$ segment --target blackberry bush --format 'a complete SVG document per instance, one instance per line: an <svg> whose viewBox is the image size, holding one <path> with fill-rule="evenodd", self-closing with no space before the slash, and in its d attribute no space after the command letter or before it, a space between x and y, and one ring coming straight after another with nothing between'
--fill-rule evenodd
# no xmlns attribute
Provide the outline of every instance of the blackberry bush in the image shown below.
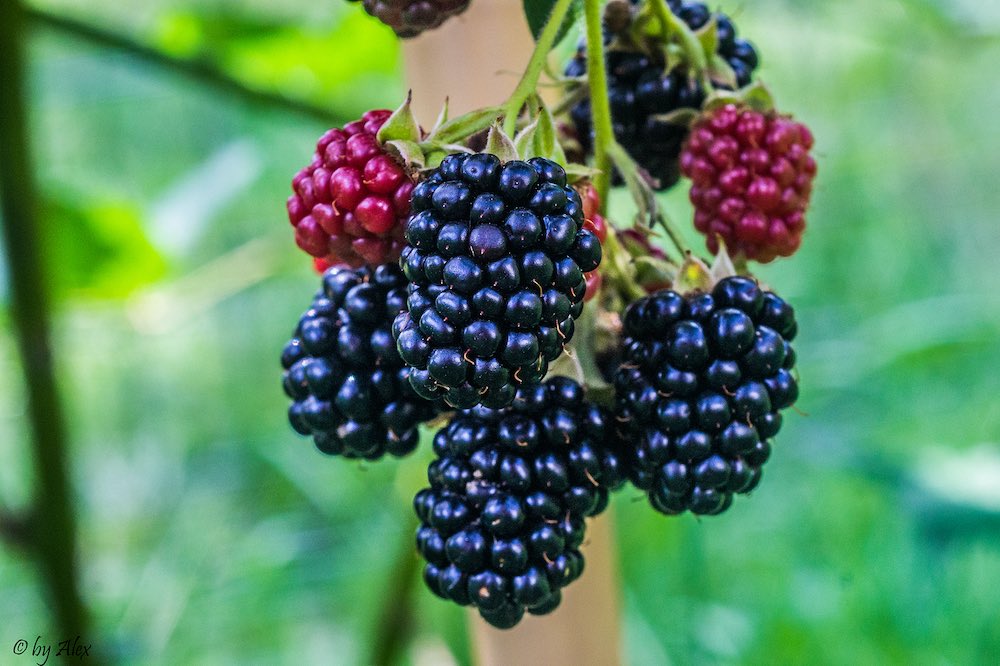
<svg viewBox="0 0 1000 666"><path fill-rule="evenodd" d="M587 289L584 274L598 267L602 252L598 237L584 227L582 203L577 191L567 185L564 168L545 158L503 162L494 154L457 154L447 156L412 192L412 214L405 229L407 242L399 261L410 284L406 311L397 317L393 329L401 358L413 368L409 379L417 393L429 399L441 397L452 407L467 408L480 404L496 408L510 404L519 385L539 382L573 336L575 319L580 315Z"/></svg>
<svg viewBox="0 0 1000 666"><path fill-rule="evenodd" d="M657 181L659 190L669 188L680 179L678 160L687 131L686 126L657 117L683 109L700 109L710 90L705 90L686 65L666 67L662 48L652 48L647 51L635 50L635 46L615 45L606 54L608 89L615 138L644 169ZM717 53L732 70L738 87L749 85L758 63L757 53L750 43L737 37L736 27L726 15L716 14L718 42ZM589 96L574 106L570 113L576 137L587 154L592 150L592 122ZM671 10L694 31L708 24L712 14L703 2L669 2ZM582 44L564 72L567 76L576 77L586 74L586 49ZM729 87L720 83L719 88Z"/></svg>
<svg viewBox="0 0 1000 666"><path fill-rule="evenodd" d="M805 212L808 207L817 166L809 152L814 144L812 134L806 126L774 112L763 112L728 104L703 115L694 125L680 162L683 173L692 180L690 199L695 208L694 227L706 236L706 244L713 253L718 251L720 236L731 254L767 263L778 256L789 256L798 249L805 226Z"/></svg>
<svg viewBox="0 0 1000 666"><path fill-rule="evenodd" d="M585 399L584 389L570 378L554 377L541 384L521 387L511 407L497 410L479 407L459 412L434 438L435 459L428 468L429 487L418 492L413 503L421 523L417 533L417 548L426 561L423 579L434 594L462 605L474 605L487 622L503 629L517 624L526 612L544 615L559 606L562 588L580 576L585 562L578 549L584 540L585 518L600 513L607 506L608 492L623 484L622 467L614 448L610 448L609 413Z"/></svg>
<svg viewBox="0 0 1000 666"><path fill-rule="evenodd" d="M282 356L284 390L293 401L288 413L291 424L299 434L311 435L318 449L324 453L352 458L378 459L386 453L399 457L411 452L418 443L417 425L437 415L436 406L416 395L407 381L408 370L398 355L390 330L393 317L405 307L405 280L397 265L384 265L374 269L366 267L355 270L338 267L331 268L323 275L323 285L302 317Z"/></svg>
<svg viewBox="0 0 1000 666"><path fill-rule="evenodd" d="M376 135L391 113L387 110L372 110L342 128L329 130L319 140L311 163L297 173L292 182L294 193L287 201L288 218L295 229L295 239L300 248L330 265L379 265L397 260L403 244L403 223L408 215L414 182L404 168L384 150Z"/></svg>
<svg viewBox="0 0 1000 666"><path fill-rule="evenodd" d="M439 27L447 19L466 11L470 0L361 0L366 12L390 27L401 38L413 38L425 31Z"/></svg>
<svg viewBox="0 0 1000 666"><path fill-rule="evenodd" d="M625 359L615 378L616 416L623 440L631 445L628 465L631 482L647 493L654 508L668 515L688 510L697 514L719 514L731 505L733 493L748 493L760 482L762 466L771 455L770 439L778 433L782 422L780 411L794 404L799 392L794 374L795 354L791 344L797 330L793 308L776 295L764 290L748 277L728 277L718 282L711 293L697 292L685 295L667 289L633 303L626 312L624 324Z"/></svg>

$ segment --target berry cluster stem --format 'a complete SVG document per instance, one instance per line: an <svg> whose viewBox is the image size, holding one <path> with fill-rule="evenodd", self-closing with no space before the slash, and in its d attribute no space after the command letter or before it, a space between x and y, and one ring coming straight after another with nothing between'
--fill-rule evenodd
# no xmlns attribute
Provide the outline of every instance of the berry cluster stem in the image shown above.
<svg viewBox="0 0 1000 666"><path fill-rule="evenodd" d="M545 66L547 56L553 47L560 28L574 0L556 0L548 19L536 42L534 51L518 84L504 106L504 120L503 129L508 135L513 136L516 130L517 119L522 107L530 95L536 91L538 80Z"/></svg>
<svg viewBox="0 0 1000 666"><path fill-rule="evenodd" d="M608 148L615 141L612 123L608 90L602 24L601 0L584 0L586 26L588 83L590 93L592 120L594 131L594 167L597 172L592 181L601 201L601 214L605 212L607 206L611 164Z"/></svg>
<svg viewBox="0 0 1000 666"><path fill-rule="evenodd" d="M642 298L647 295L634 278L634 272L630 266L631 258L627 251L622 247L618 240L616 231L610 224L604 243L604 257L603 262L605 262L604 275L629 302Z"/></svg>
<svg viewBox="0 0 1000 666"><path fill-rule="evenodd" d="M708 64L705 52L697 37L687 24L673 13L665 0L651 0L651 6L664 31L664 38L672 32L677 34L689 65L695 72L699 82L704 90L712 90L713 88L708 72Z"/></svg>

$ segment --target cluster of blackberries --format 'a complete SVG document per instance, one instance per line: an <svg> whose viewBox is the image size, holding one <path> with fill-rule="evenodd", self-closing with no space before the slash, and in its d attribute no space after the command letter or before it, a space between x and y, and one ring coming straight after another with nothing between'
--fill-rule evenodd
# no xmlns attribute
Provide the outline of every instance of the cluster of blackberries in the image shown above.
<svg viewBox="0 0 1000 666"><path fill-rule="evenodd" d="M607 507L608 493L623 484L623 469L617 452L608 443L613 441L607 411L586 400L583 388L570 378L556 377L539 384L520 387L512 406L497 410L479 407L459 412L434 438L435 459L427 470L430 486L417 493L414 503L421 525L417 533L417 548L426 560L424 581L436 595L463 605L473 604L486 621L500 628L512 627L527 613L546 614L559 606L562 588L580 576L585 562L578 549L584 540L585 517L596 515Z"/></svg>
<svg viewBox="0 0 1000 666"><path fill-rule="evenodd" d="M440 398L459 410L480 404L496 409L512 402L517 387L539 382L573 336L575 319L581 314L586 290L585 273L598 268L602 248L596 235L584 227L581 197L567 182L565 170L554 162L541 158L502 162L495 154L451 154L414 189L401 265L410 285L406 312L399 315L392 327L402 359L413 368L408 377L416 392L429 399Z"/></svg>
<svg viewBox="0 0 1000 666"><path fill-rule="evenodd" d="M398 353L390 329L392 318L405 308L406 282L399 268L391 264L372 269L366 267L355 270L338 267L329 269L323 277L323 286L313 299L311 308L302 315L293 337L282 353L284 390L293 401L289 411L290 423L300 434L313 436L316 446L324 453L352 458L378 459L386 453L400 457L412 451L419 441L418 425L436 415L436 406L413 393L407 378L409 372Z"/></svg>
<svg viewBox="0 0 1000 666"><path fill-rule="evenodd" d="M616 139L643 168L658 181L659 188L665 189L675 184L680 176L678 160L688 130L682 125L669 123L656 117L684 108L699 109L707 94L683 65L668 70L660 49L648 53L612 48L606 55L610 108ZM716 14L718 53L733 69L738 87L747 86L758 63L757 53L750 43L737 37L733 22L724 14ZM570 113L577 138L587 153L592 149L592 126L590 101L588 97L573 107ZM701 28L711 20L712 13L703 2L668 2L672 11L694 30ZM582 46L564 71L567 76L576 77L586 73L586 48Z"/></svg>
<svg viewBox="0 0 1000 666"><path fill-rule="evenodd" d="M464 12L468 7L470 0L361 0L366 12L386 24L401 38L415 37L425 31L439 27L446 19Z"/></svg>
<svg viewBox="0 0 1000 666"><path fill-rule="evenodd" d="M747 493L757 485L771 450L769 439L779 431L782 421L779 411L795 403L799 391L792 373L796 357L791 345L797 330L793 309L778 296L762 289L748 277L729 277L718 282L711 293L697 292L684 296L668 289L634 302L627 310L624 323L624 360L616 376L616 416L623 441L629 442L629 471L631 482L648 493L651 504L666 515L689 510L697 514L718 514L730 506L733 493Z"/></svg>

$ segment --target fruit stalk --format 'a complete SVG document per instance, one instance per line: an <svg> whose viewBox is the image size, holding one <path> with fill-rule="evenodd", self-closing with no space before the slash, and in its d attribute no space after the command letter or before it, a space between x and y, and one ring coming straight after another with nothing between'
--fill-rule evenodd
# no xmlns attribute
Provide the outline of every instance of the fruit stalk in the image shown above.
<svg viewBox="0 0 1000 666"><path fill-rule="evenodd" d="M544 68L547 56L555 44L555 39L571 5L573 0L557 0L546 23L536 43L534 51L518 84L505 105L505 116L503 128L508 135L513 136L515 132L517 119L522 106L531 94L535 92L539 78Z"/></svg>
<svg viewBox="0 0 1000 666"><path fill-rule="evenodd" d="M602 28L601 0L585 0L584 4L588 50L587 51L587 66L594 132L594 167L597 172L593 179L601 204L601 214L605 214L607 206L611 163L608 148L615 141L610 108Z"/></svg>

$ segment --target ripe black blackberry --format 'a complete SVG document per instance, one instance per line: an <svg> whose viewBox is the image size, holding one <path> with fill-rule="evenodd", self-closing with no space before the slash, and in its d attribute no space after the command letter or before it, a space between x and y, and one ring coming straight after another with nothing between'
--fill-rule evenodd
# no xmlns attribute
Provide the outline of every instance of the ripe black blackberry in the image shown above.
<svg viewBox="0 0 1000 666"><path fill-rule="evenodd" d="M417 36L426 30L437 28L450 17L465 12L471 0L361 0L366 12L375 17L393 29L399 38L409 38Z"/></svg>
<svg viewBox="0 0 1000 666"><path fill-rule="evenodd" d="M400 355L413 369L409 378L416 392L429 399L442 397L447 404L462 409L481 404L495 409L510 404L519 385L539 382L545 375L550 361L558 357L574 334L574 320L581 314L586 288L585 274L598 266L602 255L599 239L583 226L582 202L577 192L567 185L565 172L557 163L541 158L503 163L494 154L452 154L414 189L400 266L410 281L406 312L399 315L393 325Z"/></svg>
<svg viewBox="0 0 1000 666"><path fill-rule="evenodd" d="M669 188L679 180L680 170L678 160L687 131L685 127L654 118L684 108L699 109L707 94L683 65L666 71L661 49L655 49L649 53L616 49L606 53L610 108L616 139L642 167L658 180L660 190ZM751 43L736 37L736 28L726 14L716 14L718 38L717 51L733 70L739 88L749 83L758 64L758 55ZM577 139L588 154L592 149L592 127L590 102L588 97L572 108L570 113ZM672 11L694 30L702 27L711 19L711 11L702 2L680 2L675 0L668 3ZM567 76L576 77L586 73L586 46L582 44L564 72Z"/></svg>
<svg viewBox="0 0 1000 666"><path fill-rule="evenodd" d="M435 405L415 394L407 379L409 371L398 354L390 329L393 317L405 308L406 281L397 265L391 264L375 268L363 267L355 270L339 267L330 268L324 275L322 288L314 297L311 308L302 315L293 337L282 353L284 391L293 401L288 413L291 424L300 434L313 436L317 448L324 453L352 458L378 459L386 453L399 457L411 452L418 443L417 425L439 413Z"/></svg>
<svg viewBox="0 0 1000 666"><path fill-rule="evenodd" d="M622 440L628 443L629 477L635 485L648 493L651 504L666 515L689 510L697 514L719 514L730 506L733 493L748 493L760 482L761 468L771 453L770 439L777 434L783 420L779 411L792 405L799 395L794 375L795 354L791 344L797 330L793 308L776 295L761 289L752 279L731 276L720 281L710 293L699 292L685 296L667 289L633 303L626 312L624 326L625 358L615 377L616 415Z"/></svg>
<svg viewBox="0 0 1000 666"><path fill-rule="evenodd" d="M570 378L554 377L541 384L521 387L511 407L497 410L480 407L458 412L433 440L436 457L427 470L430 487L419 491L413 502L421 524L416 536L418 550L427 561L423 579L434 594L462 605L474 604L485 621L499 628L513 627L527 612L541 615L559 606L562 588L580 576L585 562L578 549L584 539L585 517L597 515L607 506L609 492L623 483L622 465L612 446L608 411L586 400L583 388Z"/></svg>

